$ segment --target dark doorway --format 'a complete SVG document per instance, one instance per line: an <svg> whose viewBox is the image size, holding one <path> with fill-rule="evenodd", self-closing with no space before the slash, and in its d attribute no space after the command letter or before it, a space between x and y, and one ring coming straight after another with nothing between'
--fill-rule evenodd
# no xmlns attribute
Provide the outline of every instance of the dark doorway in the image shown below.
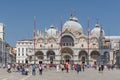
<svg viewBox="0 0 120 80"><path fill-rule="evenodd" d="M54 63L53 62L53 57L50 57L50 64Z"/></svg>
<svg viewBox="0 0 120 80"><path fill-rule="evenodd" d="M42 61L39 61L39 64L42 64Z"/></svg>
<svg viewBox="0 0 120 80"><path fill-rule="evenodd" d="M82 57L81 61L82 59L82 63L85 63L85 57Z"/></svg>

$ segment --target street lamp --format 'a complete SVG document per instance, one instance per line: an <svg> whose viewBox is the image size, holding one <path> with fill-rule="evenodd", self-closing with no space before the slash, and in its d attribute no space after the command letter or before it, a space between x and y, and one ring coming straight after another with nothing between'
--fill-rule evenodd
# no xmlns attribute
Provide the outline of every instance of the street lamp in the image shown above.
<svg viewBox="0 0 120 80"><path fill-rule="evenodd" d="M7 56L8 53L6 49L6 42L2 40L2 67L4 67L4 69L7 65L7 60L8 54Z"/></svg>
<svg viewBox="0 0 120 80"><path fill-rule="evenodd" d="M102 50L103 48L102 44L103 38L103 34L102 27L100 27L100 31L99 40L99 46L100 56L99 63L100 65L104 65L104 58Z"/></svg>

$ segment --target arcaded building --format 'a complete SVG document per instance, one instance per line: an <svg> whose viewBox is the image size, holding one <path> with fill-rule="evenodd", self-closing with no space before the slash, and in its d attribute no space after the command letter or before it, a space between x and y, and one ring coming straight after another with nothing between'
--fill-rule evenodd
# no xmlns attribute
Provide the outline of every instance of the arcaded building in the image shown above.
<svg viewBox="0 0 120 80"><path fill-rule="evenodd" d="M31 39L26 39L18 40L16 44L17 55L16 56L16 62L19 63L25 63L27 62L31 64L34 63L38 63L41 61L44 63L52 63L56 64L63 63L67 61L68 61L73 64L85 62L87 64L114 64L118 62L119 62L119 58L117 59L119 52L119 44L120 36L105 36L104 27L104 25L102 28L98 22L96 23L94 28L90 30L88 26L88 33L86 34L84 33L82 25L81 25L76 17L72 16L61 26L62 30L58 30L57 26L51 25L49 29L44 28L46 29L43 31L41 31L37 30L35 38ZM118 48L115 48L116 47Z"/></svg>

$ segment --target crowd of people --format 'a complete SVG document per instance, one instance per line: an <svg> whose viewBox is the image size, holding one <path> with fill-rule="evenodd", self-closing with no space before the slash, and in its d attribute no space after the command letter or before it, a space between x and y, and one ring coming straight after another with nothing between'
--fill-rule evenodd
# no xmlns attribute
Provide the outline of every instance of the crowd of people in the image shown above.
<svg viewBox="0 0 120 80"><path fill-rule="evenodd" d="M84 72L86 68L94 68L95 70L102 71L106 68L109 70L112 69L113 70L115 66L109 65L94 65L90 66L89 64L89 66L84 63L78 64L80 63L76 64L71 64L68 62L63 63L65 64L52 64L54 63L48 64L41 63L37 64L26 64L28 63L24 64L14 64L8 63L7 66L7 72L9 73L14 72L18 72L22 74L20 75L28 75L31 71L32 75L36 76L35 75L38 73L40 75L44 74L43 73L43 71L51 70L56 69L57 72L61 72L59 71L69 73L71 69L72 70L76 71L76 73L79 73L81 71L83 71Z"/></svg>

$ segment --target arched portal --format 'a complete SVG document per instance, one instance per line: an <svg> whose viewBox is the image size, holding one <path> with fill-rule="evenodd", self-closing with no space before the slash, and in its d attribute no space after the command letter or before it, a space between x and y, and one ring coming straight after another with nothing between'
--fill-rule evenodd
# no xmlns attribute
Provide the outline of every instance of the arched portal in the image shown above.
<svg viewBox="0 0 120 80"><path fill-rule="evenodd" d="M74 46L74 39L70 36L68 35L66 35L62 37L62 46Z"/></svg>
<svg viewBox="0 0 120 80"><path fill-rule="evenodd" d="M104 62L105 64L109 63L110 59L110 57L109 52L104 52Z"/></svg>
<svg viewBox="0 0 120 80"><path fill-rule="evenodd" d="M61 54L63 62L67 62L66 61L73 63L73 58L72 60L73 56L73 50L67 47L65 49L64 47L61 51L62 56Z"/></svg>
<svg viewBox="0 0 120 80"><path fill-rule="evenodd" d="M55 52L51 50L47 51L47 59L51 62L49 63L53 63L53 61L55 58Z"/></svg>
<svg viewBox="0 0 120 80"><path fill-rule="evenodd" d="M99 61L99 59L100 55L98 51L92 51L90 55L91 58L96 65Z"/></svg>
<svg viewBox="0 0 120 80"><path fill-rule="evenodd" d="M44 55L42 51L37 51L35 54L37 63L38 63L44 59Z"/></svg>
<svg viewBox="0 0 120 80"><path fill-rule="evenodd" d="M80 51L78 57L78 59L81 61L79 62L85 63L87 60L88 55L86 51Z"/></svg>
<svg viewBox="0 0 120 80"><path fill-rule="evenodd" d="M2 52L0 50L0 63L2 63Z"/></svg>

